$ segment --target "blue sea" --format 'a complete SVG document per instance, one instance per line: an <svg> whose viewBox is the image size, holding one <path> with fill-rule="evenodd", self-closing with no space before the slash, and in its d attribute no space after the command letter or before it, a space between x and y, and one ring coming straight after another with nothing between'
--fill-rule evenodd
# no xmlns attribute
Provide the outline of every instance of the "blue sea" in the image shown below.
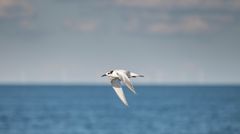
<svg viewBox="0 0 240 134"><path fill-rule="evenodd" d="M20 86L2 85L0 88L0 134L240 134L240 86L136 86L137 94L135 95L124 89L127 98L129 103L129 107L125 107L119 100L111 86L33 86Z"/></svg>

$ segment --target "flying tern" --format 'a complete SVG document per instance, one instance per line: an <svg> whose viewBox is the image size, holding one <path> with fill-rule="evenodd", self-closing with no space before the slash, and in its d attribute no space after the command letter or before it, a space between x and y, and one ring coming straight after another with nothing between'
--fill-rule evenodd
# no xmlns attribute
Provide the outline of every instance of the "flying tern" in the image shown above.
<svg viewBox="0 0 240 134"><path fill-rule="evenodd" d="M129 78L144 77L143 75L131 72L126 70L120 69L115 69L117 70L113 70L106 72L108 73L103 74L102 77L107 76L109 78L113 88L118 96L125 106L128 106L128 103L125 96L121 86L121 82L125 84L132 93L136 94L136 92Z"/></svg>

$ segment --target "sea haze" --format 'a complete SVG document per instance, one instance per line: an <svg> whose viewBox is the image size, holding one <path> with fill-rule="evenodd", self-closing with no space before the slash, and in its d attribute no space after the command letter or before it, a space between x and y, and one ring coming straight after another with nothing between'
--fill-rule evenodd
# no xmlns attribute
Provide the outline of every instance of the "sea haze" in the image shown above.
<svg viewBox="0 0 240 134"><path fill-rule="evenodd" d="M110 86L15 86L6 86L2 85L0 88L0 133L3 134L124 134L122 133L131 134L240 134L240 86L136 86L137 91L137 95L132 94L123 87L130 106L126 107L122 104Z"/></svg>

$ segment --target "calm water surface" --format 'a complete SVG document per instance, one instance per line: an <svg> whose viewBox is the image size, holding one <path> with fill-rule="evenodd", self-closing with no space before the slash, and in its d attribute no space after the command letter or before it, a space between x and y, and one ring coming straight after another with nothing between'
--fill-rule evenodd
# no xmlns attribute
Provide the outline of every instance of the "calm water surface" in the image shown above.
<svg viewBox="0 0 240 134"><path fill-rule="evenodd" d="M127 108L121 103L110 86L0 86L0 134L240 134L240 86L137 86L137 95L132 95L129 91L125 90L126 95L130 106Z"/></svg>

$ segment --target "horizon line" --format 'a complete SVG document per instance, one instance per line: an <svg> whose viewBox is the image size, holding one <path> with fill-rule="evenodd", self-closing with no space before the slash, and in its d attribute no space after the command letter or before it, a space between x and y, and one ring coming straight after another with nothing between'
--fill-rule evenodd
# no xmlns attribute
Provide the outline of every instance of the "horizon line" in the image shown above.
<svg viewBox="0 0 240 134"><path fill-rule="evenodd" d="M0 83L0 86L108 86L112 84L102 83ZM240 86L240 83L135 83L134 86Z"/></svg>

